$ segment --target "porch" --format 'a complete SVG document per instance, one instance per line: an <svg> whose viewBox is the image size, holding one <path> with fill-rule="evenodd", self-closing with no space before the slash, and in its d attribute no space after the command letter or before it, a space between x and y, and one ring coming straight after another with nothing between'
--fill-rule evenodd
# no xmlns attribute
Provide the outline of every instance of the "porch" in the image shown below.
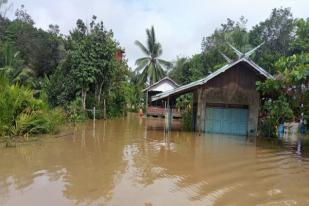
<svg viewBox="0 0 309 206"><path fill-rule="evenodd" d="M146 114L147 116L160 117L165 117L167 113L166 109L162 107L150 106L148 106L147 109ZM173 118L181 118L181 114L180 110L176 109L172 109L172 114Z"/></svg>

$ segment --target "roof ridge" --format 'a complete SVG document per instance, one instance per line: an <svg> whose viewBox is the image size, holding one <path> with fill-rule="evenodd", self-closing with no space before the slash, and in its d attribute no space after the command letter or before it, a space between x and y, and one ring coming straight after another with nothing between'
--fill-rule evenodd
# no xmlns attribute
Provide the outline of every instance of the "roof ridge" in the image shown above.
<svg viewBox="0 0 309 206"><path fill-rule="evenodd" d="M262 75L267 78L269 78L273 79L273 76L255 63L251 60L244 56L244 57L241 58L231 63L225 65L219 69L210 74L203 78L190 83L185 85L183 85L172 90L167 91L153 96L152 101L154 101L167 97L172 94L175 93L183 91L191 88L197 86L201 85L206 83L213 78L231 68L237 64L243 61L247 62L249 64Z"/></svg>
<svg viewBox="0 0 309 206"><path fill-rule="evenodd" d="M157 85L164 80L169 80L178 87L180 86L174 81L174 80L167 76L163 78L156 82L151 85L150 85L141 91L143 92L148 90L152 87L156 86Z"/></svg>

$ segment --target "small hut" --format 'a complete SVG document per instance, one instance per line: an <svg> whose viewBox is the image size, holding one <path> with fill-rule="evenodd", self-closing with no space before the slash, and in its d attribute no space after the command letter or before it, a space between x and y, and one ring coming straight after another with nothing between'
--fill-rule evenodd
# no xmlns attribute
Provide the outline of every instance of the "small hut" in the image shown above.
<svg viewBox="0 0 309 206"><path fill-rule="evenodd" d="M164 100L166 103L166 108L167 114L172 115L172 109L175 105L173 103L177 97L186 93L193 93L193 100L192 104L193 112L193 124L195 131L199 132L214 133L218 133L232 135L244 135L255 136L257 133L259 110L261 100L260 95L256 88L256 82L265 80L268 78L273 78L270 74L253 62L249 57L258 47L244 54L240 52L233 47L239 58L233 61L227 58L229 63L206 77L202 79L180 87L156 95L152 97L152 101ZM167 128L171 127L172 118L167 118Z"/></svg>
<svg viewBox="0 0 309 206"><path fill-rule="evenodd" d="M143 90L141 91L145 94L146 104L146 115L149 116L159 117L159 116L163 117L165 116L165 112L166 102L162 100L155 101L151 101L151 98L156 95L166 92L171 91L179 87L179 85L169 77L166 77L149 86ZM173 111L173 116L176 117L180 117L180 113L175 109Z"/></svg>

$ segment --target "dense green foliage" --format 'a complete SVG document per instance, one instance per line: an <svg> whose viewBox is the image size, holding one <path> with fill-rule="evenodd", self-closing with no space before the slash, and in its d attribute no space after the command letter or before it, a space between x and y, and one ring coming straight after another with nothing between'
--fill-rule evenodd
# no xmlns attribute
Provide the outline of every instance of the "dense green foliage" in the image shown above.
<svg viewBox="0 0 309 206"><path fill-rule="evenodd" d="M129 96L130 92L133 88L129 83L129 71L126 60L116 59L116 52L122 50L118 43L113 37L113 32L104 28L103 22L97 22L95 15L88 26L81 19L77 20L76 27L72 30L68 36L61 35L59 25L49 25L49 30L47 31L34 27L35 23L22 5L15 13L16 18L12 20L5 18L4 15L0 15L0 67L7 75L11 82L26 85L35 90L36 95L43 91L47 94L48 102L52 107L61 106L67 109L75 99L81 99L83 110L91 109L95 106L100 113L99 117L104 117L123 116L126 112L126 107L131 99ZM2 6L7 2L6 0Z"/></svg>
<svg viewBox="0 0 309 206"><path fill-rule="evenodd" d="M42 93L40 98L33 98L33 91L29 88L9 83L9 81L2 72L0 76L0 142L3 141L8 145L17 137L28 137L28 135L46 133L55 131L56 126L62 122L64 118L64 114L61 109L50 109L46 100L46 99Z"/></svg>
<svg viewBox="0 0 309 206"><path fill-rule="evenodd" d="M201 54L197 54L190 58L178 58L174 66L172 71L169 74L170 77L178 83L181 84L187 84L191 82L200 79L203 75L204 77L203 70L202 56Z"/></svg>
<svg viewBox="0 0 309 206"><path fill-rule="evenodd" d="M116 51L120 49L117 42L113 38L113 33L104 29L103 22L96 23L96 16L93 16L89 29L82 20L78 20L75 29L71 32L66 44L66 55L55 71L50 77L45 86L51 104L55 106L60 105L65 106L79 96L82 101L83 110L92 109L95 105L101 112L99 116L103 118L124 115L126 112L126 105L129 100L127 98L130 87L128 83L128 77L129 73L126 61L122 60L116 60L115 55Z"/></svg>
<svg viewBox="0 0 309 206"><path fill-rule="evenodd" d="M295 26L295 21L290 10L291 9L279 9L274 9L271 14L269 18L254 27L250 33L250 43L255 46L261 42L265 42L262 48L257 51L254 59L256 63L265 69L272 73L276 72L273 65L280 57L285 56L291 55L291 48L290 46L293 41L295 36L294 32Z"/></svg>
<svg viewBox="0 0 309 206"><path fill-rule="evenodd" d="M183 129L188 131L192 131L193 127L192 122L193 118L192 117L192 95L188 94L186 95L184 95L178 98L176 104L177 110L178 108L181 112L182 119L182 123Z"/></svg>
<svg viewBox="0 0 309 206"><path fill-rule="evenodd" d="M0 1L0 71L3 76L0 93L1 99L0 110L0 136L7 139L41 133L52 132L57 124L63 118L62 110L50 108L61 107L65 111L67 119L74 122L83 121L92 116L91 109L96 106L96 118L106 118L126 115L128 105L137 103L131 96L136 88L130 84L130 73L125 59L116 58L117 52L123 50L113 36L113 32L105 28L102 21L98 22L94 15L89 25L78 19L75 27L67 36L61 35L59 25L49 25L48 31L36 28L35 23L22 5L15 13L15 19L9 19L5 17L3 10L8 5L8 1Z"/></svg>
<svg viewBox="0 0 309 206"><path fill-rule="evenodd" d="M78 122L82 122L86 120L87 118L87 114L85 110L83 109L82 100L79 98L77 98L73 101L72 101L66 106L67 116L70 121L75 123Z"/></svg>
<svg viewBox="0 0 309 206"><path fill-rule="evenodd" d="M286 121L291 121L293 117L297 121L300 121L302 112L306 121L309 122L309 53L302 53L287 57L282 57L274 65L277 72L275 79L269 79L264 82L258 82L257 86L265 97L262 110L265 114L264 121L264 126L270 128L269 131L273 131L269 135L274 137L275 128Z"/></svg>
<svg viewBox="0 0 309 206"><path fill-rule="evenodd" d="M3 48L0 53L5 53L7 47L11 47L11 51L19 52L17 58L10 54L0 55L3 57L10 56L10 59L15 58L14 63L10 60L6 61L0 61L6 63L1 65L0 66L13 66L15 69L20 70L24 68L30 69L38 76L42 76L45 74L50 74L52 71L58 64L61 58L62 53L61 44L61 38L56 34L51 32L47 32L41 29L34 28L34 22L24 9L23 5L21 8L16 11L16 18L12 21L2 17L0 17L0 44L0 48Z"/></svg>

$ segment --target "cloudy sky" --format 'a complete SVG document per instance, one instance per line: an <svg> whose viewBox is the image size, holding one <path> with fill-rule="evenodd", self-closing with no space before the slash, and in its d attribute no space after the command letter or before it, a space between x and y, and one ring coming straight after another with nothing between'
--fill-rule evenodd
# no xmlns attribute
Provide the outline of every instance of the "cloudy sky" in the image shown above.
<svg viewBox="0 0 309 206"><path fill-rule="evenodd" d="M190 56L200 51L202 37L210 34L222 23L228 18L236 20L243 14L248 20L248 27L252 26L268 17L272 9L276 7L290 7L295 17L308 17L309 0L8 0L13 3L12 15L14 10L23 4L36 23L36 26L47 30L49 24L59 24L62 33L67 34L75 25L76 20L79 18L89 22L93 14L104 21L105 27L114 31L115 37L125 49L130 66L134 67L135 59L143 55L134 44L135 40L145 41L145 28L149 28L152 24L155 27L157 38L161 43L163 47L163 58L167 60L175 60L176 56Z"/></svg>

